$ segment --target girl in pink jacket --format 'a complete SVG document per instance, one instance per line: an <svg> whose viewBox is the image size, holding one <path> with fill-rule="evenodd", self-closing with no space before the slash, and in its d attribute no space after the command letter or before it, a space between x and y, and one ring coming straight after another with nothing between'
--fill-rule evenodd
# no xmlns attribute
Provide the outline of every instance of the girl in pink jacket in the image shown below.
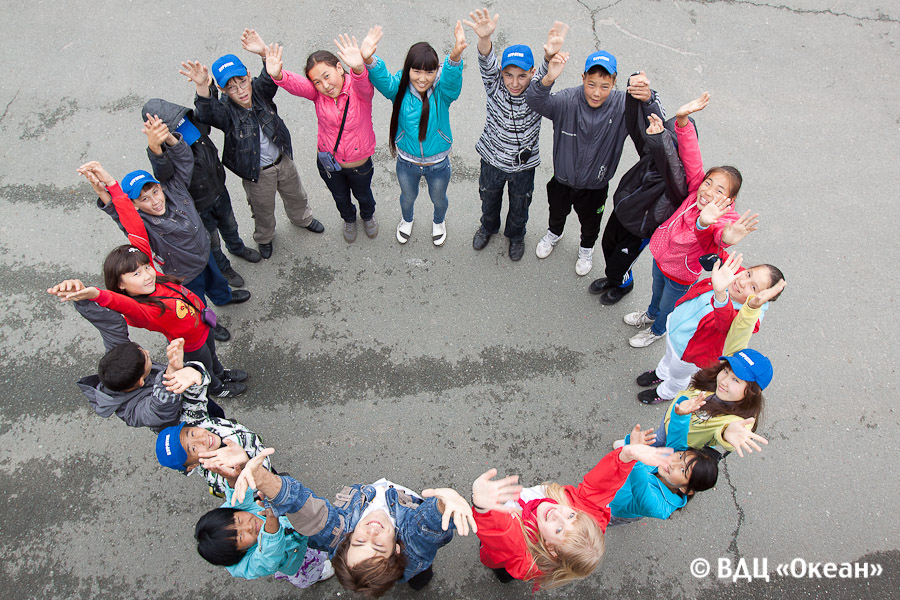
<svg viewBox="0 0 900 600"><path fill-rule="evenodd" d="M363 61L372 56L381 37L381 27L371 28L360 46L356 39L342 33L335 42L338 48L338 57L326 50L315 51L307 58L304 76L282 69L282 48L277 44L267 47L266 69L277 85L293 95L304 97L314 102L318 123L317 148L318 152L317 165L319 173L332 195L344 223L343 238L350 244L357 238L357 211L351 199L351 193L356 198L367 236L374 239L379 231L374 215L376 203L371 188L374 167L372 159L376 143L372 120L372 101L374 90ZM349 65L346 71L340 60Z"/></svg>
<svg viewBox="0 0 900 600"><path fill-rule="evenodd" d="M742 179L740 172L732 166L715 167L704 173L696 131L688 116L707 107L710 93L706 93L678 109L676 116L676 132L679 154L684 166L688 184L689 194L675 213L655 231L650 240L649 248L654 258L653 271L652 297L648 308L644 311L630 313L624 317L625 323L639 327L651 325L628 340L630 345L635 348L648 346L665 334L667 318L680 298L699 277L703 269L699 259L706 254L725 255L724 248L737 243L758 227L758 214L751 215L749 210L739 216L734 210L734 201L741 187Z"/></svg>

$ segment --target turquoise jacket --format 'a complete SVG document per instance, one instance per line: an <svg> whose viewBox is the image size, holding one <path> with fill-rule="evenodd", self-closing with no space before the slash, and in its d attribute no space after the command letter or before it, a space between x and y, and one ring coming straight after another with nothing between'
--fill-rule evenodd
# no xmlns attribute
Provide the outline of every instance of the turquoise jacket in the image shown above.
<svg viewBox="0 0 900 600"><path fill-rule="evenodd" d="M449 119L449 106L461 95L463 63L453 65L447 56L432 87L426 94L429 105L429 111L427 133L424 141L419 142L419 124L422 111L422 99L420 94L410 88L404 94L401 106L395 143L400 150L410 155L424 158L446 152L451 148L453 140ZM367 66L371 83L384 97L393 102L398 92L402 70L392 75L388 71L384 61L376 55L373 63Z"/></svg>
<svg viewBox="0 0 900 600"><path fill-rule="evenodd" d="M669 489L661 479L655 475L659 469L637 462L625 483L620 489L609 506L613 517L624 518L633 518L650 517L666 520L673 512L686 505L687 497ZM665 444L677 452L688 450L687 438L691 415L678 415L673 409ZM683 396L680 400L687 399Z"/></svg>
<svg viewBox="0 0 900 600"><path fill-rule="evenodd" d="M287 518L282 516L279 520L280 526L279 530L273 534L260 530L257 543L250 547L239 563L225 568L232 576L253 579L281 572L288 575L296 574L303 565L307 548L307 538L296 532ZM252 500L256 490L248 490L243 501L235 506L235 509L249 512L257 516L264 510ZM232 488L226 485L226 498L223 508L231 508Z"/></svg>

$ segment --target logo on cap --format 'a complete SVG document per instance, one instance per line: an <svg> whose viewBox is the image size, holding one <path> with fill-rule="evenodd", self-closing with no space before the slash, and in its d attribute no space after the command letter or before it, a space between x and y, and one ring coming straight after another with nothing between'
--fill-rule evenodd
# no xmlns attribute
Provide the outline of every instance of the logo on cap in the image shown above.
<svg viewBox="0 0 900 600"><path fill-rule="evenodd" d="M754 366L755 364L753 360L745 353L743 352L739 352L739 354L749 365Z"/></svg>
<svg viewBox="0 0 900 600"><path fill-rule="evenodd" d="M235 64L232 62L227 62L220 66L218 70L220 73L226 68L230 66L232 66Z"/></svg>
<svg viewBox="0 0 900 600"><path fill-rule="evenodd" d="M130 180L128 184L130 186L132 186L138 181L145 178L144 174L139 174Z"/></svg>

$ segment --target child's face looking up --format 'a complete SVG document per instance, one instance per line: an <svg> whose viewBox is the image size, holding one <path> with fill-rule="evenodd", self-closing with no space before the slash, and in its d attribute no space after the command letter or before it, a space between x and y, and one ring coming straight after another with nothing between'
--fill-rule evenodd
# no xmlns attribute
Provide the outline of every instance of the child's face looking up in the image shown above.
<svg viewBox="0 0 900 600"><path fill-rule="evenodd" d="M138 198L132 201L135 207L139 211L156 216L160 216L164 214L166 209L165 202L165 195L159 183L148 183L143 188Z"/></svg>
<svg viewBox="0 0 900 600"><path fill-rule="evenodd" d="M234 528L236 532L236 546L238 550L246 550L257 543L259 534L264 525L264 520L249 512L245 511L236 511L234 517Z"/></svg>
<svg viewBox="0 0 900 600"><path fill-rule="evenodd" d="M697 206L701 209L714 199L728 196L731 191L731 179L724 173L717 171L704 179L697 192Z"/></svg>
<svg viewBox="0 0 900 600"><path fill-rule="evenodd" d="M198 453L217 450L222 444L221 438L215 434L200 427L186 427L182 428L180 435L180 441L187 455L187 459L185 465L188 471L200 464Z"/></svg>
<svg viewBox="0 0 900 600"><path fill-rule="evenodd" d="M252 93L251 78L247 75L239 77L232 77L226 84L224 90L230 99L243 108L251 109L252 103Z"/></svg>
<svg viewBox="0 0 900 600"><path fill-rule="evenodd" d="M583 73L583 83L585 98L591 108L599 108L608 98L615 86L615 77L599 68L597 73Z"/></svg>
<svg viewBox="0 0 900 600"><path fill-rule="evenodd" d="M423 95L433 84L437 75L437 70L432 70L428 71L419 69L410 69L409 76L414 89Z"/></svg>
<svg viewBox="0 0 900 600"><path fill-rule="evenodd" d="M577 515L577 511L569 506L547 502L542 502L538 507L535 515L540 535L549 546L557 546L561 545L570 529L574 526Z"/></svg>
<svg viewBox="0 0 900 600"><path fill-rule="evenodd" d="M744 304L750 295L756 295L772 286L771 274L768 268L764 266L757 266L748 268L740 273L729 288L729 295L731 299L740 304Z"/></svg>
<svg viewBox="0 0 900 600"><path fill-rule="evenodd" d="M355 529L350 533L351 541L347 553L347 566L351 568L360 562L372 558L387 558L395 552L400 552L399 546L395 541L395 528L392 524L389 517L384 510L379 509L370 513L360 520Z"/></svg>
<svg viewBox="0 0 900 600"><path fill-rule="evenodd" d="M717 383L716 394L719 399L725 402L738 402L743 400L747 386L747 382L737 377L728 365L721 369L717 377Z"/></svg>
<svg viewBox="0 0 900 600"><path fill-rule="evenodd" d="M535 71L534 67L527 71L515 65L509 65L501 71L504 84L512 96L519 96L526 90Z"/></svg>
<svg viewBox="0 0 900 600"><path fill-rule="evenodd" d="M331 98L337 98L341 91L344 83L344 72L341 63L338 63L337 67L333 67L324 62L320 62L310 69L307 76L319 92Z"/></svg>
<svg viewBox="0 0 900 600"><path fill-rule="evenodd" d="M151 264L147 263L138 267L136 271L122 274L119 279L119 289L131 297L152 294L156 288L156 272L154 268Z"/></svg>

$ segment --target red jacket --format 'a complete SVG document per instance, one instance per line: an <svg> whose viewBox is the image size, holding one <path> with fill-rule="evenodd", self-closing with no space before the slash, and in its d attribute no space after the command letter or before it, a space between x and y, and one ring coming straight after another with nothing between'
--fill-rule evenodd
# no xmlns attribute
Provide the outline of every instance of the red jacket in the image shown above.
<svg viewBox="0 0 900 600"><path fill-rule="evenodd" d="M158 283L151 297L167 297L161 300L167 308L161 315L159 309L152 305L140 303L128 296L106 290L100 290L100 295L95 301L100 305L122 313L128 325L162 333L169 341L181 337L185 339L185 351L190 352L199 349L206 341L210 328L200 320L200 311L204 306L203 302L191 291L179 285ZM187 297L190 303L183 301L181 294Z"/></svg>
<svg viewBox="0 0 900 600"><path fill-rule="evenodd" d="M681 360L691 363L702 369L717 364L723 351L726 338L732 323L739 312L729 300L724 307L714 307L714 296L708 300L712 310L702 317L696 326L696 330L689 340L682 355ZM711 278L707 278L696 283L676 303L676 308L687 301L700 301L699 297L713 290ZM757 320L753 333L758 333L760 324ZM671 323L672 329L677 329L679 324ZM738 272L743 272L743 267Z"/></svg>
<svg viewBox="0 0 900 600"><path fill-rule="evenodd" d="M517 512L507 513L497 511L473 512L478 529L477 534L481 542L480 556L482 563L490 568L505 568L510 575L519 580L533 579L543 575L533 564L533 559L528 550L520 524L521 514ZM564 489L571 506L587 513L605 530L610 519L609 504L625 482L635 463L624 463L619 460L620 448L603 457L578 486L566 485Z"/></svg>

